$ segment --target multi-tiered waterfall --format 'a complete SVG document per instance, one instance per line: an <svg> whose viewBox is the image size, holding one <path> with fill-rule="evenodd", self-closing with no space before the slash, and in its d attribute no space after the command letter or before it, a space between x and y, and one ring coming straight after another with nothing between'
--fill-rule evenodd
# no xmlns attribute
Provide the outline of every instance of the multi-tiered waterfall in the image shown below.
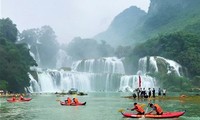
<svg viewBox="0 0 200 120"><path fill-rule="evenodd" d="M147 72L151 73L160 71L159 68L159 66L164 68L165 70L166 68L166 73L169 73L167 74L174 72L176 75L181 76L182 76L183 72L182 74L182 66L176 62L172 60L167 59L159 56L148 56L150 57L145 57L140 59L139 62L139 71L140 71L145 74L145 73L149 73Z"/></svg>
<svg viewBox="0 0 200 120"><path fill-rule="evenodd" d="M67 90L66 91L72 88L76 88L80 91L132 91L138 87L139 81L139 74L141 78L141 87L150 88L155 88L157 87L155 79L145 74L148 72L158 72L159 70L158 63L158 59L165 62L167 66L168 71L166 72L170 73L170 69L176 71L177 75L180 75L179 70L181 66L177 63L173 61L158 56L156 57L148 57L150 58L144 57L139 60L139 71L137 75L125 75L124 66L122 60L115 57L111 57L95 59L82 60L72 63L72 71L56 70L49 70L51 69L46 70L36 69L38 77L37 81L30 75L31 80L30 82L31 86L29 88L29 92L54 92L58 91Z"/></svg>

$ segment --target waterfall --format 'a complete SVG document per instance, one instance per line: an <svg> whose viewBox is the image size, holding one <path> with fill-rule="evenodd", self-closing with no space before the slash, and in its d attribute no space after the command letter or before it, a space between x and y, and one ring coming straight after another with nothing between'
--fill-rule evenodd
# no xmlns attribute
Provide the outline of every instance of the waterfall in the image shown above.
<svg viewBox="0 0 200 120"><path fill-rule="evenodd" d="M45 70L42 72L38 72L38 83L35 79L35 81L41 89L39 92L50 92L67 91L71 89L72 88L76 88L80 91L117 91L120 81L121 75L119 74L102 74L78 72L58 70L52 70L48 69L50 70ZM32 92L32 91L37 92L33 89L32 89L34 85L32 83L29 91Z"/></svg>
<svg viewBox="0 0 200 120"><path fill-rule="evenodd" d="M181 76L180 71L182 68L182 66L176 62L172 60L171 60L158 56L158 58L162 59L167 62L165 63L168 63L168 67L167 68L168 72L166 73L170 73L174 71L175 71L175 73L179 76Z"/></svg>
<svg viewBox="0 0 200 120"><path fill-rule="evenodd" d="M66 52L64 50L60 49L59 50L57 54L57 58L56 67L57 69L63 67L67 67L71 66L72 62L72 57L68 56Z"/></svg>
<svg viewBox="0 0 200 120"><path fill-rule="evenodd" d="M34 92L40 92L40 87L38 83L33 77L30 73L28 73L30 80L31 78L30 83L30 87L27 88L29 92L33 93Z"/></svg>
<svg viewBox="0 0 200 120"><path fill-rule="evenodd" d="M131 76L124 75L126 76L122 76L121 79L120 84L119 91L124 91L122 92L128 91L133 92L136 88L140 87L137 85L139 85L139 81L138 79L139 79L138 75L129 75ZM145 89L150 88L155 88L156 86L156 80L150 76L146 75L142 75L140 76L142 80L141 81L141 88L147 88Z"/></svg>
<svg viewBox="0 0 200 120"><path fill-rule="evenodd" d="M84 60L78 61L74 63L73 64L73 70L76 71L82 72L97 73L112 73L125 74L125 72L123 64L121 60L115 57L106 57L108 58L103 57L105 58L94 59Z"/></svg>
<svg viewBox="0 0 200 120"><path fill-rule="evenodd" d="M140 58L139 63L139 70L142 71L143 75L145 73L151 72L149 73L158 72L159 72L159 68L158 64L159 64L165 67L167 71L168 74L174 72L179 76L181 76L180 71L182 67L181 66L181 65L176 62L172 60L167 59L159 56L149 56L151 57L146 57Z"/></svg>
<svg viewBox="0 0 200 120"><path fill-rule="evenodd" d="M31 92L52 92L67 91L71 89L71 88L75 88L81 91L132 91L138 88L139 74L141 78L141 87L146 89L151 88L159 88L156 84L156 80L150 76L145 73L150 72L159 72L159 65L164 65L168 73L175 71L179 76L180 74L179 69L182 67L174 61L158 56L151 56L149 57L140 58L139 62L138 75L126 75L125 72L122 60L115 57L102 58L96 59L80 60L73 63L71 67L72 71L56 70L44 69L32 67L30 69L37 72L38 76L38 80L37 81L30 76L29 77L31 78L29 90Z"/></svg>

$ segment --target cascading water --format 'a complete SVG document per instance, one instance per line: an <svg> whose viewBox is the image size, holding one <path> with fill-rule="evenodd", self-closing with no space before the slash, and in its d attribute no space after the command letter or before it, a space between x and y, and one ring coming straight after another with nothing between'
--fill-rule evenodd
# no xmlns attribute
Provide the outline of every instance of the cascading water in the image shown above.
<svg viewBox="0 0 200 120"><path fill-rule="evenodd" d="M72 88L76 88L80 91L116 91L119 89L121 77L125 72L124 73L124 68L123 64L121 60L116 58L117 57L112 57L108 58L104 58L78 61L72 64L72 71L66 71L60 70L62 71L54 70L45 70L34 68L30 68L35 71L40 70L36 73L38 73L38 83L41 89L40 93L41 92L53 92L66 90L66 91Z"/></svg>
<svg viewBox="0 0 200 120"><path fill-rule="evenodd" d="M170 72L175 71L175 73L179 76L181 76L180 70L182 69L182 66L176 62L162 57L157 57L164 60L168 63L168 69L167 67L168 71L167 73L172 73Z"/></svg>
<svg viewBox="0 0 200 120"><path fill-rule="evenodd" d="M72 57L68 56L66 52L64 50L60 49L59 50L57 54L57 58L56 67L58 69L62 67L69 67L72 63Z"/></svg>
<svg viewBox="0 0 200 120"><path fill-rule="evenodd" d="M172 67L177 71L177 75L179 73L178 70L181 66L177 63L171 60L166 59L158 56L154 57L148 57L150 58L145 57L140 59L139 62L139 70L138 75L125 75L125 71L124 69L123 62L119 59L115 57L101 58L97 59L81 60L73 63L71 68L73 69L71 71L57 70L45 70L33 68L31 69L39 72L37 72L38 76L38 83L35 79L31 81L31 86L29 91L34 92L54 92L63 91L63 90L67 91L72 88L76 88L80 91L131 91L131 93L134 89L138 88L138 76L140 75L142 80L141 81L141 87L144 88L157 88L155 79L147 75L146 76L146 72L157 72L159 71L159 67L157 65L157 61L160 60L165 61L167 65Z"/></svg>
<svg viewBox="0 0 200 120"><path fill-rule="evenodd" d="M41 92L40 87L38 83L33 77L30 73L28 73L30 80L31 78L30 83L30 87L27 88L29 92L33 93L34 92L40 92L40 90Z"/></svg>
<svg viewBox="0 0 200 120"><path fill-rule="evenodd" d="M137 88L139 88L139 79L138 75L133 75L127 76L128 75L124 76L121 77L120 86L119 90L125 92L123 91L128 91L132 92ZM156 84L156 80L150 76L146 75L142 75L140 76L141 78L141 88L154 88L156 87L155 82Z"/></svg>
<svg viewBox="0 0 200 120"><path fill-rule="evenodd" d="M73 63L75 65L71 65L73 66L73 70L76 71L82 72L99 73L114 73L125 74L125 72L123 64L121 60L115 57L108 57L108 58L92 59L87 60L83 60Z"/></svg>
<svg viewBox="0 0 200 120"><path fill-rule="evenodd" d="M158 67L158 63L159 61L161 65L161 62L163 66L167 66L165 68L167 69L167 73L175 72L178 76L181 76L180 71L182 67L181 66L181 65L176 62L172 60L167 59L159 56L152 56L148 57L145 57L140 59L139 62L139 70L142 71L143 75L145 73L152 72L150 73L154 72L158 72L159 71Z"/></svg>

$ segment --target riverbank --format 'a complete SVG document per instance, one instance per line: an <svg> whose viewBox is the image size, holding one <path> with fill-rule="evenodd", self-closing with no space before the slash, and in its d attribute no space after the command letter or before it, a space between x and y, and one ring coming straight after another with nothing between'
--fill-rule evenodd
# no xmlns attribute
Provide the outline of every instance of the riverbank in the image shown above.
<svg viewBox="0 0 200 120"><path fill-rule="evenodd" d="M161 101L170 100L178 100L182 102L191 102L200 103L200 95L198 94L180 94L182 95L174 96L156 96L154 99L153 97L147 98L136 98L138 97L134 98L133 96L123 96L123 98L134 99L139 99L154 100L163 100Z"/></svg>

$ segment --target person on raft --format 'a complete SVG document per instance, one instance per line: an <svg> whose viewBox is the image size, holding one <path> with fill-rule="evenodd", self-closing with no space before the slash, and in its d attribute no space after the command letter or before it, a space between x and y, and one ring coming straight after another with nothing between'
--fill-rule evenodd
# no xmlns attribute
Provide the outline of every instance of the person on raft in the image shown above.
<svg viewBox="0 0 200 120"><path fill-rule="evenodd" d="M13 101L17 100L16 99L15 95L13 95L12 100Z"/></svg>
<svg viewBox="0 0 200 120"><path fill-rule="evenodd" d="M149 106L153 109L149 112L145 114L150 114L155 111L157 115L162 115L163 114L163 110L162 109L158 104L154 104L150 103Z"/></svg>
<svg viewBox="0 0 200 120"><path fill-rule="evenodd" d="M72 101L70 97L67 97L66 101L65 99L65 103L68 105L71 105L72 103Z"/></svg>
<svg viewBox="0 0 200 120"><path fill-rule="evenodd" d="M75 104L79 104L79 102L77 98L73 98L74 105Z"/></svg>
<svg viewBox="0 0 200 120"><path fill-rule="evenodd" d="M134 107L131 109L127 108L132 111L136 110L138 113L136 114L140 115L144 115L145 111L144 110L141 106L136 103L134 103Z"/></svg>
<svg viewBox="0 0 200 120"><path fill-rule="evenodd" d="M22 94L20 94L19 100L24 100L24 98Z"/></svg>

